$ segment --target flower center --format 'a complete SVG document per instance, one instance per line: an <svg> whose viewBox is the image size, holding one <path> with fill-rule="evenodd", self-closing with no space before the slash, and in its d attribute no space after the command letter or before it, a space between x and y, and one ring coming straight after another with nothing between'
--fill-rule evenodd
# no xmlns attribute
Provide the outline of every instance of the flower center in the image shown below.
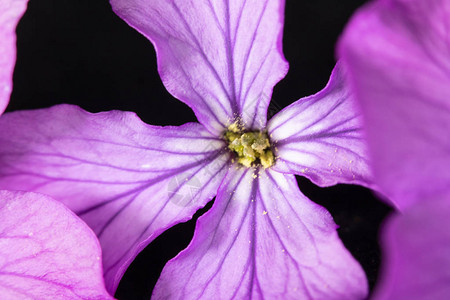
<svg viewBox="0 0 450 300"><path fill-rule="evenodd" d="M253 166L262 165L265 169L270 167L275 163L275 158L271 149L269 138L266 132L256 131L254 132L244 131L236 122L229 126L225 134L225 138L228 144L228 148L237 156L237 162L249 168Z"/></svg>

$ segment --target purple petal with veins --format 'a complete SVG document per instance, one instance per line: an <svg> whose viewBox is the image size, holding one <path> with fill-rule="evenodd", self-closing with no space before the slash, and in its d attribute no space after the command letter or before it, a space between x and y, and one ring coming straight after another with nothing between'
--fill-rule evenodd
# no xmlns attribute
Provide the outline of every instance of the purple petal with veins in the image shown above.
<svg viewBox="0 0 450 300"><path fill-rule="evenodd" d="M300 193L294 176L261 169L259 174L255 169L232 168L220 188L215 202L211 210L199 219L194 237L189 247L166 265L154 290L153 299L317 299L363 299L367 293L367 284L363 270L341 243L336 231L336 226L328 212L323 208L313 203Z"/></svg>
<svg viewBox="0 0 450 300"><path fill-rule="evenodd" d="M371 186L371 173L369 169L367 155L367 147L364 137L362 119L353 96L347 86L342 68L338 64L331 76L330 81L324 89L315 95L301 99L286 108L272 118L268 125L269 137L274 141L278 160L273 170L285 173L297 174L305 176L320 186L329 186L338 183L347 183Z"/></svg>
<svg viewBox="0 0 450 300"><path fill-rule="evenodd" d="M284 16L284 1L275 0L217 1L198 1L186 0L156 1L134 0L110 0L114 11L128 23L152 41L157 51L159 73L164 84L170 93L193 109L199 121L211 132L222 133L223 129L239 117L248 129L260 129L265 127L267 110L274 85L285 76L288 66L282 54L282 32Z"/></svg>
<svg viewBox="0 0 450 300"><path fill-rule="evenodd" d="M372 153L376 182L403 212L391 217L383 232L384 259L382 273L373 299L450 299L450 236L449 232L450 198L450 172L448 167L450 162L450 31L449 26L450 0L387 0L374 2L362 9L353 17L340 42L339 51L348 70L349 77L362 108L366 122L368 142Z"/></svg>
<svg viewBox="0 0 450 300"><path fill-rule="evenodd" d="M95 235L85 223L60 203L41 194L20 192L0 191L0 298L9 300L24 299L112 299L105 290L102 274L101 255L101 250Z"/></svg>
<svg viewBox="0 0 450 300"><path fill-rule="evenodd" d="M366 118L368 138L371 148L374 164L374 170L378 183L397 205L401 209L428 198L438 198L445 195L450 196L450 134L450 31L449 27L450 13L450 1L446 0L391 0L376 2L362 10L353 18L346 30L340 44L340 53L348 69L350 78Z"/></svg>
<svg viewBox="0 0 450 300"><path fill-rule="evenodd" d="M0 114L2 114L8 104L12 88L12 76L16 58L16 37L15 33L16 25L26 9L28 0L16 0L14 1L8 0L0 2Z"/></svg>
<svg viewBox="0 0 450 300"><path fill-rule="evenodd" d="M144 124L134 113L116 111L92 114L73 106L62 105L48 109L7 113L0 120L0 188L33 191L47 194L62 202L79 215L97 234L102 245L105 279L108 290L114 292L123 273L139 251L166 229L178 223L190 219L193 214L215 196L218 187L228 168L228 152L223 152L224 141L213 136L200 124L192 123L177 127L157 127Z"/></svg>

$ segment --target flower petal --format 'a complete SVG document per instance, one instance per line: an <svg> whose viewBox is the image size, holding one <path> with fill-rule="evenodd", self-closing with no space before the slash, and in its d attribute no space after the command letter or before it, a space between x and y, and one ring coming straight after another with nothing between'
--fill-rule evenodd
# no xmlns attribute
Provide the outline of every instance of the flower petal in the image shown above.
<svg viewBox="0 0 450 300"><path fill-rule="evenodd" d="M374 299L450 299L450 233L448 229L450 225L450 198L437 201L426 201L407 209L404 213L393 216L385 226L383 243L385 255L381 281L377 287Z"/></svg>
<svg viewBox="0 0 450 300"><path fill-rule="evenodd" d="M105 290L102 274L101 257L101 250L94 233L77 217L63 205L44 195L31 193L0 191L0 299L112 299Z"/></svg>
<svg viewBox="0 0 450 300"><path fill-rule="evenodd" d="M315 183L321 186L329 186L338 183L350 183L371 186L371 176L368 165L368 160L365 139L363 138L362 121L360 114L353 97L346 84L342 68L338 64L332 74L329 82L323 90L314 95L297 101L274 116L268 124L268 130L271 138L276 145L277 162L273 169L282 172L299 174L307 177Z"/></svg>
<svg viewBox="0 0 450 300"><path fill-rule="evenodd" d="M199 219L194 237L189 247L166 265L152 295L154 299L264 299L363 299L367 293L367 285L364 273L359 265L343 246L336 232L336 226L327 211L309 200L299 192L295 177L267 170L255 175L252 169L231 169L221 187L212 209Z"/></svg>
<svg viewBox="0 0 450 300"><path fill-rule="evenodd" d="M9 101L11 90L12 92L12 78L16 57L16 37L15 32L16 26L26 9L27 0L8 0L0 2L0 114L2 114L6 107Z"/></svg>
<svg viewBox="0 0 450 300"><path fill-rule="evenodd" d="M106 284L109 291L114 292L122 275L137 253L167 228L191 218L192 214L215 196L217 189L227 170L228 152L223 152L224 142L212 136L202 125L193 123L178 127L158 127L145 124L133 113L115 111L95 114L88 113L74 106L63 105L41 110L9 113L0 117L0 187L45 193L64 203L81 217L97 234L102 246Z"/></svg>
<svg viewBox="0 0 450 300"><path fill-rule="evenodd" d="M153 42L157 52L159 72L163 82L169 92L192 108L200 122L212 132L222 133L225 127L231 123L239 116L248 128L264 128L266 121L266 114L273 87L286 74L288 66L282 54L282 34L284 14L284 0L211 1L173 0L156 1L134 0L111 0L111 5L117 14Z"/></svg>
<svg viewBox="0 0 450 300"><path fill-rule="evenodd" d="M348 26L340 44L340 53L349 71L349 77L355 89L356 96L360 102L366 119L368 138L372 151L377 182L401 209L423 199L440 197L444 192L448 195L450 183L450 137L450 31L449 27L450 11L450 1L446 0L425 1L421 0L390 0L376 2L359 11Z"/></svg>

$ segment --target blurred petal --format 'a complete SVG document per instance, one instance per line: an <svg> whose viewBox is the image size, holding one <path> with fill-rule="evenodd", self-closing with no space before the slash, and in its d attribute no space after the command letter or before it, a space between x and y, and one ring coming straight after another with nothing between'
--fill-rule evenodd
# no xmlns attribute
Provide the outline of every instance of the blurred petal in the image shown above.
<svg viewBox="0 0 450 300"><path fill-rule="evenodd" d="M16 25L26 9L28 0L2 0L0 3L0 114L2 114L8 103L12 89L12 79L13 71L16 59L16 34L15 36Z"/></svg>
<svg viewBox="0 0 450 300"><path fill-rule="evenodd" d="M238 170L231 169L220 189L214 205L210 211L199 219L194 237L189 247L166 265L156 286L153 295L154 299L338 299L363 299L367 293L367 285L364 272L342 244L336 232L336 226L328 212L323 208L313 203L300 193L294 175L286 175L271 171L263 171L255 176L252 170L242 168Z"/></svg>
<svg viewBox="0 0 450 300"><path fill-rule="evenodd" d="M247 128L263 128L266 123L266 112L272 93L272 88L286 74L288 66L282 54L282 34L284 14L284 0L241 0L219 1L168 0L158 1L132 0L110 0L111 4L115 12L129 24L148 38L155 46L158 59L158 67L161 78L168 91L192 108L200 121L212 132L222 133L225 127L234 121L237 117L241 117Z"/></svg>
<svg viewBox="0 0 450 300"><path fill-rule="evenodd" d="M324 89L315 95L301 99L284 109L270 120L268 127L270 137L276 144L276 152L277 160L274 170L286 173L292 173L306 176L316 184L322 186L328 186L340 183L347 183L371 186L371 176L368 165L368 158L365 140L363 136L362 119L353 97L346 84L341 67L337 65L331 76L330 81Z"/></svg>
<svg viewBox="0 0 450 300"><path fill-rule="evenodd" d="M0 118L0 188L43 192L62 202L79 215L97 234L102 246L105 277L108 290L113 293L122 275L137 253L167 228L191 218L195 211L206 204L214 196L227 169L228 152L223 152L224 142L212 136L202 125L193 123L178 127L157 127L144 124L134 113L114 111L95 114L88 113L74 106L62 105L48 109L7 113Z"/></svg>
<svg viewBox="0 0 450 300"><path fill-rule="evenodd" d="M449 188L450 184L450 51L450 0L390 0L375 2L358 12L348 26L340 44L340 53L349 72L349 77L355 89L356 96L361 103L366 120L368 137L372 151L376 178L378 183L400 208L404 208L421 199L441 197L444 193L450 196Z"/></svg>
<svg viewBox="0 0 450 300"><path fill-rule="evenodd" d="M94 233L77 217L60 203L41 194L5 191L0 191L0 298L9 300L42 299L112 299L105 290L102 274L101 257L101 250Z"/></svg>
<svg viewBox="0 0 450 300"><path fill-rule="evenodd" d="M377 287L374 299L408 299L413 300L434 299L450 299L450 230L450 198L437 201L425 201L406 210L404 214L394 215L385 226L383 243L385 256L381 282Z"/></svg>

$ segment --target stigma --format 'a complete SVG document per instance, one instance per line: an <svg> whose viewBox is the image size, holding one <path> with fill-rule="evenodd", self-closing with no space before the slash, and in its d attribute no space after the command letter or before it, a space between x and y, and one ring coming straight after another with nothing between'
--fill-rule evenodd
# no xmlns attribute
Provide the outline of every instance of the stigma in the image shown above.
<svg viewBox="0 0 450 300"><path fill-rule="evenodd" d="M252 167L256 167L261 164L264 168L268 168L274 165L275 161L275 158L271 148L270 140L266 132L256 131L246 131L236 122L229 126L225 133L224 137L228 144L228 149L232 151L235 155L238 163L248 168Z"/></svg>

